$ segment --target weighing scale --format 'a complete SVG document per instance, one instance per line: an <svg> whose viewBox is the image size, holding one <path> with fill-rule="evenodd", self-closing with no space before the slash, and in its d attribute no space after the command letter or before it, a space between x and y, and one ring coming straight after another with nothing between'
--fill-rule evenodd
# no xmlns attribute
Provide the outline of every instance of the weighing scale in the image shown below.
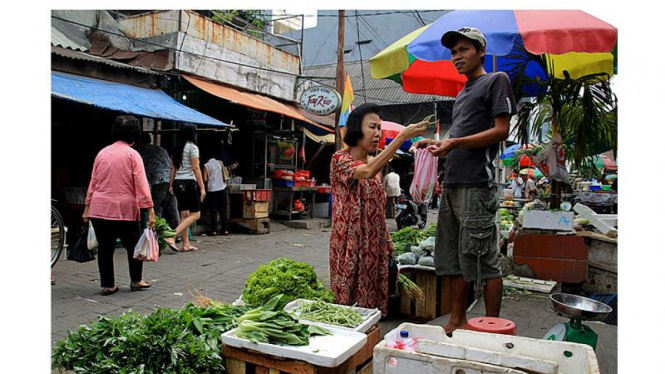
<svg viewBox="0 0 665 374"><path fill-rule="evenodd" d="M605 304L585 297L570 294L560 293L550 295L551 307L557 314L569 317L571 321L553 326L545 335L542 339L549 340L573 342L590 345L595 351L598 336L588 325L582 324L582 321L602 321L612 312L612 308Z"/></svg>

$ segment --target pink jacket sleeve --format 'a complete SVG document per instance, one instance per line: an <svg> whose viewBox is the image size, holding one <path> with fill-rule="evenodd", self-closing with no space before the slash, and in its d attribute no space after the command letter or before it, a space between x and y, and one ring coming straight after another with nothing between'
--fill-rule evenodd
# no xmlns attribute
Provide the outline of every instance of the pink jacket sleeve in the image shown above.
<svg viewBox="0 0 665 374"><path fill-rule="evenodd" d="M134 187L138 202L139 208L150 208L154 206L151 196L150 187L148 183L145 171L143 162L139 154L135 153L132 158L132 160Z"/></svg>

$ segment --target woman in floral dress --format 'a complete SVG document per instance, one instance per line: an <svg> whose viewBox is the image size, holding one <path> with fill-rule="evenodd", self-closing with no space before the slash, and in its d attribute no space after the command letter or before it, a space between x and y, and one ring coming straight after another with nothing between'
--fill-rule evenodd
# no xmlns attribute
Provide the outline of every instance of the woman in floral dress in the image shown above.
<svg viewBox="0 0 665 374"><path fill-rule="evenodd" d="M379 308L383 316L387 315L388 287L388 260L393 255L394 249L385 221L386 198L380 173L403 142L411 138L422 135L425 131L428 122L422 122L405 127L393 141L376 157L369 156L376 152L382 136L381 127L381 119L378 113L380 106L373 104L363 104L353 110L348 118L347 129L344 139L349 148L337 151L333 156L331 163L331 180L333 200L332 225L330 252L330 277L331 287L339 304L350 305L356 303L360 307Z"/></svg>

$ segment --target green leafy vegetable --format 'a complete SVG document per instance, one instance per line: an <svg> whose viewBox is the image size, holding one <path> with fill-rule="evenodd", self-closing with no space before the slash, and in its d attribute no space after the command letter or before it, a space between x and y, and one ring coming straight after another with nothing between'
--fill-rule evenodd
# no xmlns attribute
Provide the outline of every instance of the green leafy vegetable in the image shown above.
<svg viewBox="0 0 665 374"><path fill-rule="evenodd" d="M412 227L405 227L398 231L391 234L395 248L395 258L396 258L405 253L410 251L411 246L417 246L424 240L430 237L435 237L437 225L432 222L426 229L422 231Z"/></svg>
<svg viewBox="0 0 665 374"><path fill-rule="evenodd" d="M250 308L218 304L213 307L202 308L189 303L179 310L158 307L153 313L143 316L132 311L115 317L102 317L88 325L81 326L77 331L69 332L67 338L57 342L52 355L52 368L72 370L78 373L166 373L193 374L207 371L217 373L222 366L220 337L222 333L237 326L236 319Z"/></svg>
<svg viewBox="0 0 665 374"><path fill-rule="evenodd" d="M245 288L243 292L243 299L247 304L255 306L264 305L276 295L284 294L284 304L300 298L312 300L320 299L329 302L333 302L334 294L324 286L323 282L319 280L313 267L305 262L296 262L287 258L279 258L267 264L260 265L255 272L251 273L245 283Z"/></svg>
<svg viewBox="0 0 665 374"><path fill-rule="evenodd" d="M318 327L301 324L289 314L282 310L285 304L284 299L284 295L277 295L264 305L260 307L253 309L241 316L238 320L239 327L236 331L236 336L244 339L247 339L254 343L264 343L294 345L308 345L310 336L313 335L328 335L332 334L328 330Z"/></svg>
<svg viewBox="0 0 665 374"><path fill-rule="evenodd" d="M166 248L167 244L165 240L167 238L171 238L176 236L176 232L169 226L164 218L156 217L154 229L158 239L158 243L160 251Z"/></svg>

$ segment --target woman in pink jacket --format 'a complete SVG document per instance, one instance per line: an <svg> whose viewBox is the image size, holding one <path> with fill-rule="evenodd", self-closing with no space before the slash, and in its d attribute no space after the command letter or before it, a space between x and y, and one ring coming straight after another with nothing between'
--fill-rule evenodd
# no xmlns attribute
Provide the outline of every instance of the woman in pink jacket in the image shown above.
<svg viewBox="0 0 665 374"><path fill-rule="evenodd" d="M131 146L140 137L141 127L137 118L127 115L117 117L112 127L113 144L102 149L95 158L92 174L85 202L83 217L84 222L92 221L99 247L98 258L102 295L112 295L120 289L115 285L113 256L118 237L127 252L131 282L130 287L131 291L145 290L151 286L142 279L143 262L133 258L134 249L142 233L140 225L140 209L149 209L148 226L153 228L155 221L155 216L149 187L141 157Z"/></svg>

